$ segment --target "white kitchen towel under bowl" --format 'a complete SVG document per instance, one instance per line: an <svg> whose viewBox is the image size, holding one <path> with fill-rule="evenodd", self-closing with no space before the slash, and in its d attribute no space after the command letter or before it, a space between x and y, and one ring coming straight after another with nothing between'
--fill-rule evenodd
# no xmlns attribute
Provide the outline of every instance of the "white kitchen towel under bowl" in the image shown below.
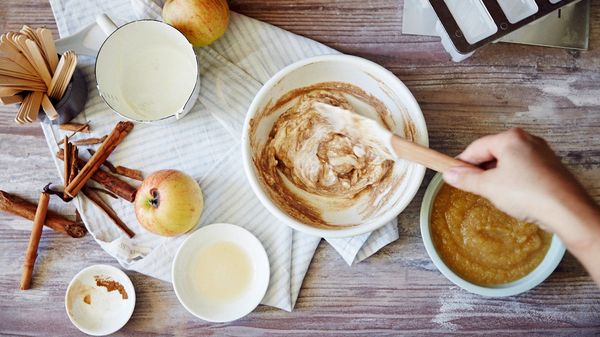
<svg viewBox="0 0 600 337"><path fill-rule="evenodd" d="M254 195L243 172L240 145L242 126L246 112L255 94L266 81L280 69L296 61L309 57L338 52L319 43L245 16L232 12L230 25L225 35L210 47L196 48L201 77L200 97L190 113L171 125L154 125L136 124L133 130L110 157L111 162L128 167L142 169L146 176L156 170L169 168L181 170L191 175L201 184L205 197L205 207L200 226L217 222L233 223L246 228L259 238L268 253L271 267L271 280L263 304L289 311L294 307L303 280L320 239L292 230L269 213ZM157 236L142 229L137 222L131 202L104 198L136 234L132 240L127 237L92 203L80 195L75 201L84 222L96 241L125 268L170 282L170 269L175 252L187 235L171 238ZM142 18L160 19L160 5L148 0L50 0L61 37L69 36L94 21L97 14L106 13L119 24ZM397 222L393 221L376 231L352 238L327 240L349 265L364 259L398 238ZM81 56L78 61L88 81L89 97L85 109L77 118L78 122L90 121L93 136L99 137L109 133L119 119L99 97L94 78L94 58ZM47 142L53 155L59 150L57 143L66 133L54 125L42 124ZM62 163L55 159L58 171L62 174ZM80 153L86 152L82 147Z"/></svg>

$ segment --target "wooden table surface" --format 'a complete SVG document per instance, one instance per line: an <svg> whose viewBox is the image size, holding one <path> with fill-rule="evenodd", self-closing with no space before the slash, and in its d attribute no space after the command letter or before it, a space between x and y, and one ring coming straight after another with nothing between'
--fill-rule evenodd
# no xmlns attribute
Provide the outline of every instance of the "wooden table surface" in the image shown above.
<svg viewBox="0 0 600 337"><path fill-rule="evenodd" d="M455 156L476 137L520 126L547 139L596 200L600 200L600 3L593 0L590 49L586 52L504 44L490 45L460 64L452 63L436 38L401 35L402 1L378 0L329 1L319 0L236 0L231 3L231 9L324 43L343 52L368 58L390 69L409 87L420 104L428 125L431 147ZM364 262L349 268L331 247L321 243L303 285L296 308L290 313L262 306L246 317L230 324L209 324L195 318L179 305L170 284L133 272L127 272L136 286L138 304L130 322L116 335L129 336L160 335L212 335L279 336L283 334L319 336L392 335L446 335L450 332L499 336L536 335L600 335L600 291L574 257L567 253L555 272L537 288L519 296L492 299L470 294L453 285L432 264L422 244L419 229L419 209L424 190L432 175L430 171L413 203L399 216L401 238ZM94 242L90 234L79 241L45 230L35 268L32 291L18 291L18 285L23 257L29 237L29 221L2 214L0 223L0 335L72 336L82 334L69 322L64 309L64 292L69 281L81 268L98 263L119 265ZM38 124L18 128L13 121L14 109L0 106L0 188L35 200L42 186L59 178ZM23 24L51 27L56 34L54 19L48 3L40 0L1 0L0 5L0 31L18 30Z"/></svg>

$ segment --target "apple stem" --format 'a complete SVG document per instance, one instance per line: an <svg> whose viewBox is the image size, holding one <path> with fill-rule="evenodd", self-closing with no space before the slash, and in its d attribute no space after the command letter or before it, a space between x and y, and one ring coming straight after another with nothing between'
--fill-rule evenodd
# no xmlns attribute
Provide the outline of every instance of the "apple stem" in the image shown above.
<svg viewBox="0 0 600 337"><path fill-rule="evenodd" d="M152 194L152 199L149 200L150 205L155 208L158 208L160 201L160 197L159 193L157 189L151 189L150 192L151 196Z"/></svg>

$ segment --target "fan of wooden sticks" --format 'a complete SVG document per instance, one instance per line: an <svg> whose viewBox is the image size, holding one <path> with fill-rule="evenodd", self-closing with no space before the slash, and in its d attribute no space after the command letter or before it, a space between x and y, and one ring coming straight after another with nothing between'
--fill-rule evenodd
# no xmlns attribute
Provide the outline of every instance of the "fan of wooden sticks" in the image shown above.
<svg viewBox="0 0 600 337"><path fill-rule="evenodd" d="M64 94L74 72L77 62L77 57L73 51L67 51L59 59L51 32L46 28L33 29L24 25L20 32L8 32L0 36L0 101L4 104L21 104L14 120L19 124L29 123L35 121L41 106L49 119L53 120L59 117L57 112L52 103L60 100Z"/></svg>

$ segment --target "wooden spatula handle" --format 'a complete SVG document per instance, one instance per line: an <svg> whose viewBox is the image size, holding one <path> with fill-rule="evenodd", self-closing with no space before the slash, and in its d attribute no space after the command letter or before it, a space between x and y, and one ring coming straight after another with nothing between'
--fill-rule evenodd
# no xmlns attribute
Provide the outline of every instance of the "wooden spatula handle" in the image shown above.
<svg viewBox="0 0 600 337"><path fill-rule="evenodd" d="M429 148L407 140L393 134L391 142L397 157L418 163L428 168L438 172L442 172L451 167L460 166L472 166L472 165Z"/></svg>

